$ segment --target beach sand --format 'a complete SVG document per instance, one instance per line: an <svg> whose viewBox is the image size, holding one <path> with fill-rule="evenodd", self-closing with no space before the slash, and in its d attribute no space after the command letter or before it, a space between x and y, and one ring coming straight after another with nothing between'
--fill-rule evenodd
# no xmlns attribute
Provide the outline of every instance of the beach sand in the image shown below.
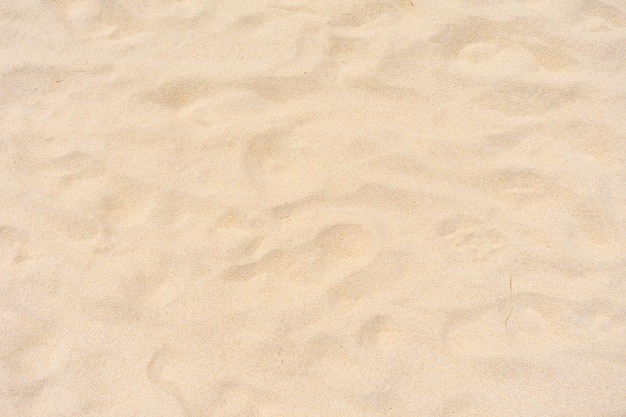
<svg viewBox="0 0 626 417"><path fill-rule="evenodd" d="M9 0L0 3L0 417L349 417L626 416L626 3L620 0L449 0L235 1Z"/></svg>

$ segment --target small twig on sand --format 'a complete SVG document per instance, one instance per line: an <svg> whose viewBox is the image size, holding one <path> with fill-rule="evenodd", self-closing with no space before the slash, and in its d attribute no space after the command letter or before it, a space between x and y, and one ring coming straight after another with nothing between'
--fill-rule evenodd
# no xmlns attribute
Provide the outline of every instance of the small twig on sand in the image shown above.
<svg viewBox="0 0 626 417"><path fill-rule="evenodd" d="M512 277L510 277L509 284L509 311L504 323L505 327L506 327L511 316L513 308L512 297Z"/></svg>

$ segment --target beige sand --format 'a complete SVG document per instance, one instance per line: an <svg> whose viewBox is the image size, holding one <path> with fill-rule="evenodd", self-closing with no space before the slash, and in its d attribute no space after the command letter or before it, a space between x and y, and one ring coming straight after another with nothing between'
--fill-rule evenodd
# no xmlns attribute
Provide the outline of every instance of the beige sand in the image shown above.
<svg viewBox="0 0 626 417"><path fill-rule="evenodd" d="M621 0L437 0L237 1L7 0L0 5L0 188L0 417L133 417L503 416L626 417L626 3Z"/></svg>

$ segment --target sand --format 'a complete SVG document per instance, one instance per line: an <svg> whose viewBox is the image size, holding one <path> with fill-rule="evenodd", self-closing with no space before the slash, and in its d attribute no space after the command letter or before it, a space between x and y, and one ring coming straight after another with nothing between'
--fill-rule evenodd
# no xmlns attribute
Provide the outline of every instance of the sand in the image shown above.
<svg viewBox="0 0 626 417"><path fill-rule="evenodd" d="M0 3L0 417L319 417L626 416L626 3L620 0L439 0L235 1L9 0Z"/></svg>

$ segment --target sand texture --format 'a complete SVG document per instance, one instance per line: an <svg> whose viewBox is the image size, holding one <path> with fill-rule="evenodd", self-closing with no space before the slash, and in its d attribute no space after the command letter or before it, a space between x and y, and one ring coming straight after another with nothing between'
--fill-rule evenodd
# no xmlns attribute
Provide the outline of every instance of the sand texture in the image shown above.
<svg viewBox="0 0 626 417"><path fill-rule="evenodd" d="M0 0L0 417L626 417L626 3L622 0L264 0L248 1Z"/></svg>

